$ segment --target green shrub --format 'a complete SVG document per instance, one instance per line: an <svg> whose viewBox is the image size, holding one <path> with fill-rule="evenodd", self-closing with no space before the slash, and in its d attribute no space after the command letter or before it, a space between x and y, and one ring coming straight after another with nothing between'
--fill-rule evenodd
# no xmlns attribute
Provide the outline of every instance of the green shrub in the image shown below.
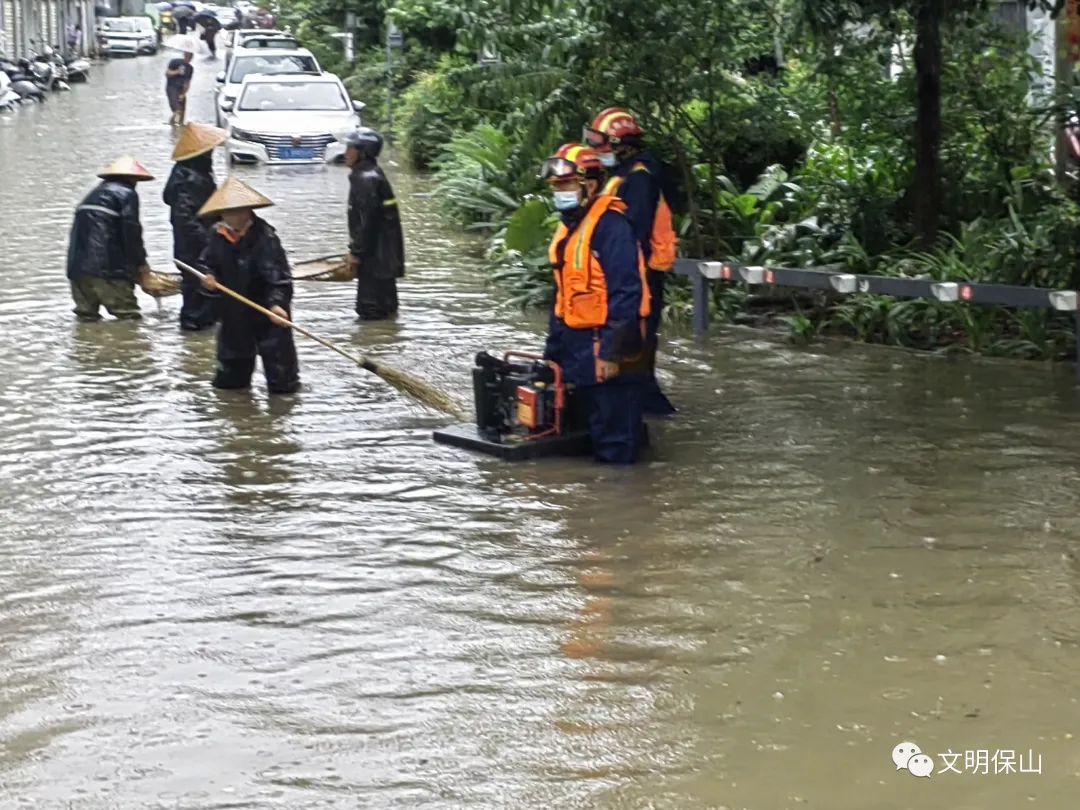
<svg viewBox="0 0 1080 810"><path fill-rule="evenodd" d="M461 59L446 54L440 61L435 70L419 74L415 83L402 96L400 106L395 114L395 130L413 166L419 169L429 168L455 133L471 129L477 122L477 115L467 106L461 85L454 80L452 72L461 65Z"/></svg>

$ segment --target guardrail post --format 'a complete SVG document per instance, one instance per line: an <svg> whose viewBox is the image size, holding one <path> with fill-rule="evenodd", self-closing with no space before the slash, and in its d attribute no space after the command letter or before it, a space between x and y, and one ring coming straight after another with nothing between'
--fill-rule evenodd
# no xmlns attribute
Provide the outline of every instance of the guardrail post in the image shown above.
<svg viewBox="0 0 1080 810"><path fill-rule="evenodd" d="M699 272L692 274L693 310L693 332L695 337L703 337L707 331L709 323L709 290L708 279Z"/></svg>
<svg viewBox="0 0 1080 810"><path fill-rule="evenodd" d="M1075 372L1077 384L1080 385L1080 310L1074 312L1074 320L1076 336L1076 353Z"/></svg>

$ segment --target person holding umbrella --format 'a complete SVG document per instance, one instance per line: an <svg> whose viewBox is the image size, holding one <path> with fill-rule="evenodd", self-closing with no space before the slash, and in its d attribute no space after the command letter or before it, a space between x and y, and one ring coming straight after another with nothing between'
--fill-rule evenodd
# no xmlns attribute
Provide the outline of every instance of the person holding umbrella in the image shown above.
<svg viewBox="0 0 1080 810"><path fill-rule="evenodd" d="M195 15L195 8L193 3L188 0L179 0L179 2L174 3L172 9L172 17L176 25L178 34L185 35L189 30L193 31L195 26L193 19Z"/></svg>
<svg viewBox="0 0 1080 810"><path fill-rule="evenodd" d="M201 11L194 16L194 22L203 27L203 33L201 37L206 43L212 58L216 58L216 38L218 33L221 29L221 23L217 16L207 11Z"/></svg>
<svg viewBox="0 0 1080 810"><path fill-rule="evenodd" d="M193 39L187 36L181 37L177 36L171 39L166 43L166 47L183 52L182 58L174 58L168 63L166 73L166 94L172 115L170 121L173 126L183 126L186 110L186 98L193 74L193 67L191 63L194 55L195 45Z"/></svg>

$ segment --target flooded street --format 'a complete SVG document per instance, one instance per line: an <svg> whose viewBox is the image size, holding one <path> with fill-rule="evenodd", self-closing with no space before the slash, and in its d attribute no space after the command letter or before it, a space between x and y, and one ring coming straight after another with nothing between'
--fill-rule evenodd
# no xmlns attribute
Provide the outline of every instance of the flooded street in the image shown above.
<svg viewBox="0 0 1080 810"><path fill-rule="evenodd" d="M156 303L140 293L143 321L76 324L63 270L72 211L106 162L130 151L158 177L139 188L151 265L169 271L171 236L161 196L173 143L163 91L165 55L96 66L90 83L0 123L0 808L726 808L730 810L1069 810L1080 793L1080 402L1068 367L924 357L865 347L795 349L744 330L668 342L664 380L683 414L653 429L655 450L638 468L612 471L576 459L512 464L434 444L429 433L445 423L323 347L298 337L303 392L269 401L258 370L251 393L213 390L213 335L178 332L179 296ZM544 318L501 309L458 233L437 223L428 182L391 163L410 255L396 323L356 324L351 284L296 283L295 318L318 334L408 369L471 402L469 367L476 350L538 347ZM239 175L278 203L264 213L296 262L345 247L345 168L243 168ZM1041 755L1040 773L937 773L948 750ZM933 777L918 780L892 763L893 746L909 739L936 758ZM215 63L199 55L189 116L210 122Z"/></svg>

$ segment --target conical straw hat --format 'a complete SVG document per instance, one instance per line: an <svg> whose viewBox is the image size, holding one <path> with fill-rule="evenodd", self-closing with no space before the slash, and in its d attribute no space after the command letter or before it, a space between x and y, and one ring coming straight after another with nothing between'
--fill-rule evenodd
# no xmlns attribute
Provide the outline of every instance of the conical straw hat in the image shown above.
<svg viewBox="0 0 1080 810"><path fill-rule="evenodd" d="M153 175L137 161L132 156L124 156L119 158L97 176L101 178L124 177L139 181L148 181L154 179Z"/></svg>
<svg viewBox="0 0 1080 810"><path fill-rule="evenodd" d="M172 155L173 160L178 161L188 160L211 150L228 140L228 134L226 130L193 121L185 126L177 142Z"/></svg>
<svg viewBox="0 0 1080 810"><path fill-rule="evenodd" d="M233 176L229 176L215 193L208 199L206 203L198 213L199 217L232 210L265 208L274 205L272 201Z"/></svg>

